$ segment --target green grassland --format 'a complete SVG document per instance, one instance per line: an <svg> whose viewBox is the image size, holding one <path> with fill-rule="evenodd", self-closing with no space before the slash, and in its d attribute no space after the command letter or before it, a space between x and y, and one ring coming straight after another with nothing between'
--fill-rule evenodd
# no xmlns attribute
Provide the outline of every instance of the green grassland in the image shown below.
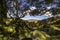
<svg viewBox="0 0 60 40"><path fill-rule="evenodd" d="M0 40L21 40L25 38L31 38L35 40L37 39L40 40L60 40L60 17L51 17L53 18L49 18L44 20L32 20L34 21L30 20L14 20L10 19L2 20L5 22L1 24L0 22Z"/></svg>

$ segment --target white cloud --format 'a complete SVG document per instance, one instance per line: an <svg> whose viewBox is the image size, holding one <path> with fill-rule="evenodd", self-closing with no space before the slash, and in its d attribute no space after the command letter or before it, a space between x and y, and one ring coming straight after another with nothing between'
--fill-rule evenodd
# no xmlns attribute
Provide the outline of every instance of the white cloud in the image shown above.
<svg viewBox="0 0 60 40"><path fill-rule="evenodd" d="M47 9L51 9L51 7L47 7Z"/></svg>
<svg viewBox="0 0 60 40"><path fill-rule="evenodd" d="M53 16L52 13L53 12L49 12L49 11L44 14L45 15L51 17Z"/></svg>
<svg viewBox="0 0 60 40"><path fill-rule="evenodd" d="M37 8L35 7L30 7L31 10L35 10Z"/></svg>

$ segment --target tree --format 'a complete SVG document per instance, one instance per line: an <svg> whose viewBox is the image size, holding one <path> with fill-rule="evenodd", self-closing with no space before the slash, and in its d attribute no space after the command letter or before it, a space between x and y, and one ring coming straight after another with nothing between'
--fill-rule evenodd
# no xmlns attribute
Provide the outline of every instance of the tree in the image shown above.
<svg viewBox="0 0 60 40"><path fill-rule="evenodd" d="M6 40L9 38L10 40L17 40L18 39L18 40L22 38L28 38L28 37L33 37L34 39L35 35L32 36L31 34L34 33L35 30L37 30L37 31L43 31L42 33L43 33L43 35L41 38L44 36L45 37L46 36L47 37L46 34L48 34L50 36L60 35L60 29L59 30L60 22L59 21L60 21L60 17L58 17L58 14L60 14L60 6L59 5L60 5L60 2L58 2L59 0L56 0L54 1L54 0L52 1L50 0L47 1L47 0L23 0L23 1L21 0L18 1L18 0L1 0L1 2L0 2L0 31L1 32L0 35L2 34L3 36L2 36L2 40L5 40L4 38L6 37ZM46 12L49 12L49 14L53 15L54 16L49 18L50 19L42 20L42 21L38 21L37 23L34 23L34 22L29 23L28 21L25 21L21 19L20 18L24 17L27 14L29 13L29 14L34 16L34 15L38 15L40 14L43 15L46 14ZM56 7L52 7L50 8L50 5L53 5L53 4L55 5L55 4L58 5ZM42 35L38 33L39 35ZM24 5L23 3L25 3ZM50 12L52 12L52 14ZM36 26L35 28L34 26ZM27 34L29 35L27 36ZM36 34L37 36L39 36ZM9 16L6 15L9 15ZM8 17L10 17L8 18ZM57 23L59 23L57 24ZM35 24L33 25L33 24ZM30 27L30 26L32 26ZM50 31L48 32L48 31ZM54 33L52 34L52 33ZM59 25L58 24L59 24ZM45 32L45 33L44 33ZM58 33L57 33L58 32ZM45 35L45 36L44 35Z"/></svg>

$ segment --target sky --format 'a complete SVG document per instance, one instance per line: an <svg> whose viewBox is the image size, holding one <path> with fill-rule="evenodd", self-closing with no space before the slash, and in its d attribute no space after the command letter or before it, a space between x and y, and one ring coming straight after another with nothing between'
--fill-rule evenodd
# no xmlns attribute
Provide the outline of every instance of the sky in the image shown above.
<svg viewBox="0 0 60 40"><path fill-rule="evenodd" d="M33 19L37 20L41 20L49 18L49 16L43 15L39 16L41 15L31 16L28 14L24 17L20 19L26 20ZM48 8L49 7L52 8L56 8L57 4L49 4ZM53 0L56 2L59 2L55 0ZM38 0L41 1L45 1L43 0ZM43 4L42 7L44 6Z"/></svg>
<svg viewBox="0 0 60 40"><path fill-rule="evenodd" d="M45 15L43 15L39 16L41 15L31 16L28 14L24 17L20 19L27 20L33 19L36 20L41 20L49 18L49 17Z"/></svg>
<svg viewBox="0 0 60 40"><path fill-rule="evenodd" d="M29 19L43 20L43 19L46 19L50 17L46 15L42 15L40 16L41 15L31 16L28 14L23 17L23 18L20 18L24 20L29 20ZM26 3L31 9L33 6L29 5L27 2L25 2L26 0L21 0L22 1L22 5L20 6L20 8L23 8ZM50 4L47 6L47 9L56 8L57 7L57 3L54 4ZM12 3L11 4L9 4L10 3L10 1L9 2L7 2L7 5L10 7L10 6L13 6ZM8 10L8 12L7 12L7 17L9 17L9 13L11 13L9 12L10 10ZM15 11L16 14L16 10L14 8L13 9L11 9L12 11ZM41 6L42 10L45 4L42 5L42 7ZM57 0L54 0L54 2L59 2ZM39 0L40 2L45 0ZM15 17L15 16L12 16L12 17ZM20 0L18 2L20 2ZM34 6L34 7L36 7ZM12 14L13 14L13 13Z"/></svg>

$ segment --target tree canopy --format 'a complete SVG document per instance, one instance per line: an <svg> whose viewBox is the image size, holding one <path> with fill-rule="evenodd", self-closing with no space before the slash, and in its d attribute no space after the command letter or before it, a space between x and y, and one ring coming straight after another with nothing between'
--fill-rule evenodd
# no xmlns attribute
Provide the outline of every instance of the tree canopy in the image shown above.
<svg viewBox="0 0 60 40"><path fill-rule="evenodd" d="M43 40L47 40L45 39L50 40L60 40L60 35L59 37L60 33L60 0L1 0L0 3L0 39L3 40L29 40L30 39L31 40L36 39L41 40L39 39ZM29 13L31 17L32 14L33 16L41 14L40 15L40 16L45 14L46 15L50 16L50 18L42 20L35 20L34 22L34 19L33 22L29 22L29 21L33 21L32 20L28 20L28 21L20 19L21 18L25 16L27 14Z"/></svg>

